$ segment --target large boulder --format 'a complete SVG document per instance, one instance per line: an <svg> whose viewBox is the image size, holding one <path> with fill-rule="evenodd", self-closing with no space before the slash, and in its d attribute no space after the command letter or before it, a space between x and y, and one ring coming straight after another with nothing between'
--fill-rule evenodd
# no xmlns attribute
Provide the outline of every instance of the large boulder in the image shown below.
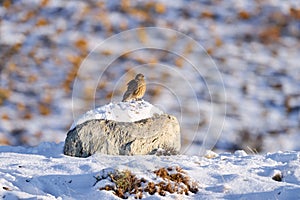
<svg viewBox="0 0 300 200"><path fill-rule="evenodd" d="M165 114L155 114L150 118L144 119L133 122L121 122L113 120L101 119L92 119L78 125L68 132L64 148L64 154L71 156L82 157L87 157L96 153L114 155L143 155L150 154L159 149L164 149L171 150L175 152L180 150L181 145L180 140L180 127L177 119L173 116Z"/></svg>

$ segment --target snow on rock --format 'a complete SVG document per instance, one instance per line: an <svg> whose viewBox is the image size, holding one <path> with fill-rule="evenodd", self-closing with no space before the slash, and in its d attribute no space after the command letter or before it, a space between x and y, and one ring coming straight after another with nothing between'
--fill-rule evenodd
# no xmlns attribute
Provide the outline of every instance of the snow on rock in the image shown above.
<svg viewBox="0 0 300 200"><path fill-rule="evenodd" d="M211 158L203 156L189 156L185 155L167 156L157 156L153 155L143 156L112 156L96 154L87 158L79 158L66 156L62 154L63 148L63 143L57 144L42 143L39 147L32 148L0 146L0 198L5 199L41 199L45 200L56 199L119 199L110 191L100 190L99 188L112 183L104 180L97 183L97 177L101 176L103 179L115 170L128 170L139 178L144 178L148 181L155 182L159 180L153 171L163 168L169 168L180 167L186 174L199 184L199 188L196 194L190 192L186 195L166 192L166 196L161 196L157 193L151 195L143 191L143 199L157 199L300 199L300 152L280 152L264 155L247 155L243 152L215 154L212 151L207 153L211 155L214 154ZM134 199L134 195L130 195L128 199Z"/></svg>
<svg viewBox="0 0 300 200"><path fill-rule="evenodd" d="M126 102L112 103L112 102L108 104L89 111L87 112L73 123L70 129L71 130L76 127L76 126L85 122L89 120L96 119L103 119L116 121L121 122L133 122L148 118L150 118L154 116L154 114L164 114L161 110L150 103L146 101L142 100L138 101L133 100L131 101Z"/></svg>

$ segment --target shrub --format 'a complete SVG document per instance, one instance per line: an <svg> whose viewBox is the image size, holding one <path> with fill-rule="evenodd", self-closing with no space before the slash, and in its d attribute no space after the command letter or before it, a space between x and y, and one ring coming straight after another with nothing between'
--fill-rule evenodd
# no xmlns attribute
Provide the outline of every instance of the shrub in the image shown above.
<svg viewBox="0 0 300 200"><path fill-rule="evenodd" d="M173 194L173 193L189 195L189 192L194 193L198 193L198 186L197 182L191 180L191 178L179 167L169 167L165 168L161 168L152 172L156 175L156 182L148 181L144 178L139 178L129 170L122 170L124 171L115 170L106 176L96 176L96 183L104 179L109 180L111 184L107 184L99 188L101 190L113 191L113 194L121 198L126 199L131 195L135 195L135 199L140 199L143 197L143 193L147 193L151 195L157 193L162 196L166 196L168 193Z"/></svg>

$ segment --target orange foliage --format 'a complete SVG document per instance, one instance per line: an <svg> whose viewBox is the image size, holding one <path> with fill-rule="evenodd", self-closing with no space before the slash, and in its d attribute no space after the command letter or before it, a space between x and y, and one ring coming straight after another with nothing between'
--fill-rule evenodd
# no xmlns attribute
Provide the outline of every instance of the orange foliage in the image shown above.
<svg viewBox="0 0 300 200"><path fill-rule="evenodd" d="M242 10L244 11L240 11L238 14L238 17L241 19L246 20L250 18L251 16L249 12Z"/></svg>
<svg viewBox="0 0 300 200"><path fill-rule="evenodd" d="M43 18L41 18L37 20L36 25L36 26L40 27L41 26L45 26L49 24L47 19Z"/></svg>
<svg viewBox="0 0 300 200"><path fill-rule="evenodd" d="M184 63L184 59L180 57L178 58L176 58L175 61L175 65L178 67L182 67Z"/></svg>
<svg viewBox="0 0 300 200"><path fill-rule="evenodd" d="M220 37L216 37L215 39L215 43L217 47L218 47L222 46L223 42Z"/></svg>
<svg viewBox="0 0 300 200"><path fill-rule="evenodd" d="M7 10L11 5L11 0L4 0L3 4L3 8L4 6Z"/></svg>
<svg viewBox="0 0 300 200"><path fill-rule="evenodd" d="M147 32L146 32L144 28L141 28L137 29L137 31L138 37L141 43L145 44L148 40Z"/></svg>
<svg viewBox="0 0 300 200"><path fill-rule="evenodd" d="M47 105L43 103L39 103L39 106L38 106L40 114L43 115L49 115L51 113L51 109L50 109L49 105Z"/></svg>
<svg viewBox="0 0 300 200"><path fill-rule="evenodd" d="M292 8L290 8L290 15L294 18L300 20L300 9Z"/></svg>
<svg viewBox="0 0 300 200"><path fill-rule="evenodd" d="M24 103L19 102L18 104L17 102L17 107L18 111L24 111L26 107Z"/></svg>
<svg viewBox="0 0 300 200"><path fill-rule="evenodd" d="M212 18L210 19L215 18L215 14L210 11L203 11L201 15L202 18Z"/></svg>
<svg viewBox="0 0 300 200"><path fill-rule="evenodd" d="M8 114L4 113L6 114L4 114L1 116L2 120L10 120L11 119Z"/></svg>
<svg viewBox="0 0 300 200"><path fill-rule="evenodd" d="M7 99L8 99L11 94L10 90L2 88L0 88L0 105L4 103L3 102Z"/></svg>
<svg viewBox="0 0 300 200"><path fill-rule="evenodd" d="M267 27L262 30L259 35L260 40L264 43L270 43L278 41L280 39L281 31L280 27L278 26L270 26L272 27Z"/></svg>
<svg viewBox="0 0 300 200"><path fill-rule="evenodd" d="M40 5L43 7L47 6L49 2L49 0L42 0Z"/></svg>
<svg viewBox="0 0 300 200"><path fill-rule="evenodd" d="M88 49L88 43L85 39L81 38L76 41L75 42L75 46L82 51L87 51Z"/></svg>
<svg viewBox="0 0 300 200"><path fill-rule="evenodd" d="M166 8L164 4L160 3L156 3L155 6L155 11L160 14L162 14L166 12Z"/></svg>

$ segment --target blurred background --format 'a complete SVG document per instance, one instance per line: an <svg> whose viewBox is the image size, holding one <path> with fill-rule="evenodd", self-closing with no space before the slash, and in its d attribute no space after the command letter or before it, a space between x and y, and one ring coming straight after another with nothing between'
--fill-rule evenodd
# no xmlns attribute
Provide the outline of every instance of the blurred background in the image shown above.
<svg viewBox="0 0 300 200"><path fill-rule="evenodd" d="M172 1L120 1L112 0L108 1L90 0L85 1L69 0L64 1L48 0L0 0L0 145L16 145L35 146L42 142L63 142L73 120L88 110L108 103L120 101L126 88L126 83L138 73L145 73L148 86L144 99L159 107L164 111L177 117L181 124L183 153L195 155L204 144L216 151L231 151L242 149L250 153L261 153L282 150L300 150L300 2L292 0L234 1L205 0L197 1L182 0ZM158 27L169 29L157 31L140 27ZM136 29L123 35L122 32L131 29Z"/></svg>

